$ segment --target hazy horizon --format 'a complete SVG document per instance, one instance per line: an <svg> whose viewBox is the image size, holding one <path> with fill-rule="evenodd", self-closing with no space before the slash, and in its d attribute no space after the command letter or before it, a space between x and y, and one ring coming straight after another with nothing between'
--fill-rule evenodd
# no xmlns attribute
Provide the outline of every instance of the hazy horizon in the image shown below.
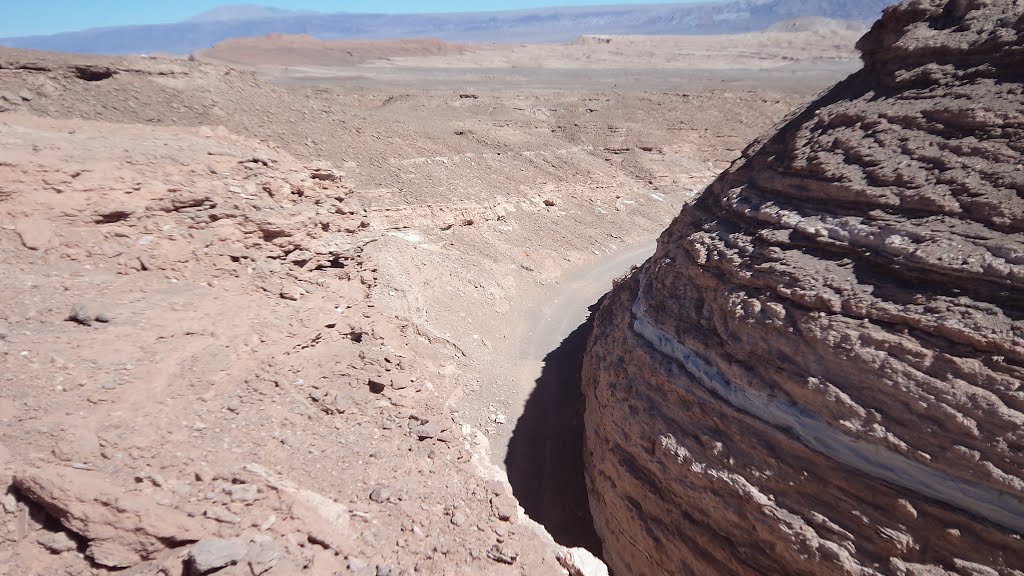
<svg viewBox="0 0 1024 576"><path fill-rule="evenodd" d="M416 2L412 0L384 0L380 1L358 0L347 1L327 0L302 0L283 2L228 2L213 0L186 0L174 3L140 3L127 0L112 0L84 3L71 0L53 0L48 2L20 3L5 10L5 17L0 24L0 37L14 37L46 35L97 28L124 26L167 24L188 20L210 10L229 5L251 5L297 11L372 13L404 13L413 14L455 12L480 12L578 6L674 4L706 3L712 0L502 0L484 5L467 0L443 0L431 3Z"/></svg>

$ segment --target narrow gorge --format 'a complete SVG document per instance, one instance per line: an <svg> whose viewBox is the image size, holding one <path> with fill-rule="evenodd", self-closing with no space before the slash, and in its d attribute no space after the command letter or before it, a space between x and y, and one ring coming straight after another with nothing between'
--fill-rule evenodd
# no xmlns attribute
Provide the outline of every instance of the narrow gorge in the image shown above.
<svg viewBox="0 0 1024 576"><path fill-rule="evenodd" d="M661 235L655 256L607 295L597 313L583 368L586 414L584 455L591 508L609 567L617 574L791 575L1004 575L1024 573L1024 108L1024 5L1012 0L912 0L891 7L858 44L865 66L751 146Z"/></svg>

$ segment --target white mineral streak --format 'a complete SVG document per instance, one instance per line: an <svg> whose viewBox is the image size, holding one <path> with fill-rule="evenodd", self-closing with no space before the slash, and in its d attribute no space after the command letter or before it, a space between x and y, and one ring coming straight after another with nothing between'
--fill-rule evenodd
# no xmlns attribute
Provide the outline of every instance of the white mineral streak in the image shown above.
<svg viewBox="0 0 1024 576"><path fill-rule="evenodd" d="M723 374L652 321L645 313L641 291L632 309L634 317L633 329L661 353L676 360L701 384L739 410L790 432L806 446L854 469L966 511L1004 527L1024 533L1024 501L1007 494L932 468L877 445L843 434L806 409L729 381Z"/></svg>

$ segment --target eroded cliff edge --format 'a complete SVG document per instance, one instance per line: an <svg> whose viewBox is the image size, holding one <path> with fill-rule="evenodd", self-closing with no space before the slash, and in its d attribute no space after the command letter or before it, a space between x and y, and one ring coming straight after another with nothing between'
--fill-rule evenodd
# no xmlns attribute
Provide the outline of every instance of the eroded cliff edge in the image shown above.
<svg viewBox="0 0 1024 576"><path fill-rule="evenodd" d="M598 314L584 366L587 471L591 505L609 564L618 574L829 574L1024 574L1024 111L1024 4L1005 0L920 0L895 5L859 43L865 67L785 122L778 132L752 144L661 236L656 256L608 295Z"/></svg>

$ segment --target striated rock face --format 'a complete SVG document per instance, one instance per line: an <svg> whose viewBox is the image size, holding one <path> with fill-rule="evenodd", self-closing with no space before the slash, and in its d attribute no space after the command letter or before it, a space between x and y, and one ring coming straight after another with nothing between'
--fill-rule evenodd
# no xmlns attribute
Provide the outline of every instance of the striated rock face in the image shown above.
<svg viewBox="0 0 1024 576"><path fill-rule="evenodd" d="M1024 122L1024 5L1006 0L919 0L896 5L858 42L866 66L787 121L777 133L752 145L661 237L655 257L611 293L599 311L585 364L587 472L592 508L610 567L619 574L852 574L937 575L1024 574Z"/></svg>

